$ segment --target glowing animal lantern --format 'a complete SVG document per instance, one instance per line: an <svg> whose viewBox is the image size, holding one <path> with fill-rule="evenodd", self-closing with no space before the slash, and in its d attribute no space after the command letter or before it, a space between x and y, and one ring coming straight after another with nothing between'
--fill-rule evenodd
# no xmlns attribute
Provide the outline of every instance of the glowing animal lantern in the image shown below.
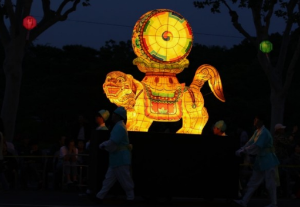
<svg viewBox="0 0 300 207"><path fill-rule="evenodd" d="M273 47L272 43L271 42L266 40L267 41L262 41L260 44L260 50L264 53L270 53L272 51Z"/></svg>
<svg viewBox="0 0 300 207"><path fill-rule="evenodd" d="M132 45L137 58L134 59L133 64L137 66L140 71L146 73L142 81L138 81L131 76L120 71L114 71L107 74L106 79L103 85L104 92L109 100L119 106L124 106L127 111L127 127L129 131L148 131L153 121L168 122L174 122L182 119L182 126L176 133L201 134L209 116L204 105L204 100L200 90L207 80L210 87L215 96L221 101L225 102L221 80L218 72L213 66L206 64L200 66L196 71L193 81L190 86L185 86L185 83L179 83L176 74L180 73L190 64L186 58L191 50L193 41L193 37L192 30L188 22L179 13L166 9L157 9L145 13L137 22L134 27L132 37Z"/></svg>

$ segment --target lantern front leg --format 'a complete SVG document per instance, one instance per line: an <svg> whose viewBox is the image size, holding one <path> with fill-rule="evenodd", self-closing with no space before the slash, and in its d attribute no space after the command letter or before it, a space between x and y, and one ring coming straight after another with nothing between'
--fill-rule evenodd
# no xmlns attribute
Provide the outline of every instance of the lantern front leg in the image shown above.
<svg viewBox="0 0 300 207"><path fill-rule="evenodd" d="M140 131L147 132L151 125L153 121L153 120L147 117L143 114L137 113L136 116L135 120L134 120L129 124L127 129L129 130L127 131Z"/></svg>
<svg viewBox="0 0 300 207"><path fill-rule="evenodd" d="M127 119L126 128L128 129L135 123L136 117L136 111L133 109L127 109Z"/></svg>

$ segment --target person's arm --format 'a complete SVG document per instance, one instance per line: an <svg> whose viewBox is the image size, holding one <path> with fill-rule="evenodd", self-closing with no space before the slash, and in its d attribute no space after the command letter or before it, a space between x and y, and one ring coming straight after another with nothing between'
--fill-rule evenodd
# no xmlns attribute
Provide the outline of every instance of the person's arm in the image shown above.
<svg viewBox="0 0 300 207"><path fill-rule="evenodd" d="M65 147L61 147L60 151L60 155L61 157L64 161L68 161L69 159L68 153L68 149Z"/></svg>
<svg viewBox="0 0 300 207"><path fill-rule="evenodd" d="M99 146L100 149L103 149L109 152L113 152L117 150L117 144L110 140L108 140L106 141L101 143Z"/></svg>
<svg viewBox="0 0 300 207"><path fill-rule="evenodd" d="M250 139L249 139L247 143L235 152L236 156L241 156L243 154L247 153L246 150L247 147L252 145L254 142L253 141L255 134L255 132Z"/></svg>
<svg viewBox="0 0 300 207"><path fill-rule="evenodd" d="M85 149L88 150L90 149L90 139L86 144Z"/></svg>
<svg viewBox="0 0 300 207"><path fill-rule="evenodd" d="M245 152L250 155L257 155L260 149L261 148L257 145L255 144L251 144L253 145L250 145L245 148Z"/></svg>
<svg viewBox="0 0 300 207"><path fill-rule="evenodd" d="M69 159L74 162L75 161L77 160L78 151L75 151L78 149L74 147L69 150L69 154L70 158Z"/></svg>

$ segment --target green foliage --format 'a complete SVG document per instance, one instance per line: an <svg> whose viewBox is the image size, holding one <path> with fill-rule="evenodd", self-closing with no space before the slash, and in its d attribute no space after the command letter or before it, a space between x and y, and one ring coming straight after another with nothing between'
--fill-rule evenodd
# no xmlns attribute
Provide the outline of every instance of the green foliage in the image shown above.
<svg viewBox="0 0 300 207"><path fill-rule="evenodd" d="M86 0L82 2L82 5L85 6L90 6L91 4L90 5L90 0Z"/></svg>
<svg viewBox="0 0 300 207"><path fill-rule="evenodd" d="M262 4L261 7L261 15L264 16L266 12L272 11L273 13L273 7L272 5L274 4L276 9L274 10L274 14L278 17L280 17L286 20L288 19L288 8L291 1L289 0L265 0L261 1L253 0L231 0L230 2L234 4L237 3L239 8L252 8L257 6L257 4ZM232 12L227 2L229 1L221 0L204 0L202 1L195 1L193 2L195 7L198 8L202 9L206 7L210 7L212 13L219 13L221 12L220 8L222 3L223 4ZM294 23L295 23L299 22L300 18L300 13L299 11L295 11L291 14Z"/></svg>

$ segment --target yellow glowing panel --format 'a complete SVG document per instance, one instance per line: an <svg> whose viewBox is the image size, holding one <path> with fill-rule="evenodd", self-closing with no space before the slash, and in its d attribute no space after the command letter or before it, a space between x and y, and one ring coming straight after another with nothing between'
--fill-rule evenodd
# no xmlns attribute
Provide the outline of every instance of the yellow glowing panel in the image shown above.
<svg viewBox="0 0 300 207"><path fill-rule="evenodd" d="M157 51L162 47L156 43L155 43L151 45L151 51L156 52Z"/></svg>
<svg viewBox="0 0 300 207"><path fill-rule="evenodd" d="M147 40L149 43L149 45L157 44L157 42L155 36L149 36L147 39Z"/></svg>
<svg viewBox="0 0 300 207"><path fill-rule="evenodd" d="M187 31L185 30L179 30L178 33L179 33L179 37L183 38L187 38L188 36Z"/></svg>
<svg viewBox="0 0 300 207"><path fill-rule="evenodd" d="M169 20L168 25L172 26L176 26L176 25L178 22L178 20L173 18L169 18L168 22ZM180 24L179 23L179 25L180 25Z"/></svg>
<svg viewBox="0 0 300 207"><path fill-rule="evenodd" d="M159 22L161 26L162 25L168 25L169 23L169 13L167 12L160 12L153 16L153 18L156 19L157 17L158 21L156 22ZM157 20L153 20L155 21Z"/></svg>
<svg viewBox="0 0 300 207"><path fill-rule="evenodd" d="M178 55L175 49L173 48L174 49L169 49L168 52L168 57L171 59L169 60L176 59Z"/></svg>

